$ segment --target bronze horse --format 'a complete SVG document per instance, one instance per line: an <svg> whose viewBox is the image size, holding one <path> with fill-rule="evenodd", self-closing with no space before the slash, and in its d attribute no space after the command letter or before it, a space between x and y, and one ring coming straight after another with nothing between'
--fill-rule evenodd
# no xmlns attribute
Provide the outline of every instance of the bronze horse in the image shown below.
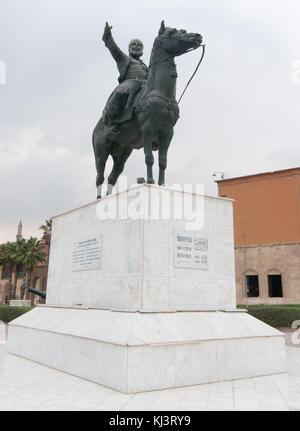
<svg viewBox="0 0 300 431"><path fill-rule="evenodd" d="M133 149L139 149L144 148L147 171L147 183L154 184L153 167L154 161L153 150L158 150L159 156L159 174L158 185L165 185L165 171L167 164L167 152L174 133L174 127L179 117L179 108L175 98L177 74L174 58L201 46L202 36L196 33L188 33L184 30L178 30L174 28L165 27L162 21L159 33L154 42L149 65L149 75L145 87L141 89L134 101L133 117L128 121L118 124L120 132L115 138L108 137L102 117L98 122L93 133L93 144L97 173L96 184L97 188L97 198L101 198L101 191L104 180L104 172L107 159L110 154L114 162L112 171L108 178L108 194L110 194L124 168L125 163Z"/></svg>

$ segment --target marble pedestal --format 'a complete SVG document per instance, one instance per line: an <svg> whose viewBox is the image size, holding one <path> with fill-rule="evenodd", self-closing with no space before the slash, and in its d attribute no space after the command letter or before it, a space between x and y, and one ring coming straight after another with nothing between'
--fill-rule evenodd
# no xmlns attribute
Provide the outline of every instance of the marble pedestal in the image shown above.
<svg viewBox="0 0 300 431"><path fill-rule="evenodd" d="M0 341L0 376L3 372L4 366L5 350L6 346L4 341Z"/></svg>
<svg viewBox="0 0 300 431"><path fill-rule="evenodd" d="M46 305L40 306L11 322L9 328L7 348L10 352L123 392L129 393L281 373L286 372L284 335L236 308L235 290L232 204L231 200L143 184L53 218Z"/></svg>
<svg viewBox="0 0 300 431"><path fill-rule="evenodd" d="M4 322L0 321L0 376L3 372L4 362L6 346L6 325Z"/></svg>

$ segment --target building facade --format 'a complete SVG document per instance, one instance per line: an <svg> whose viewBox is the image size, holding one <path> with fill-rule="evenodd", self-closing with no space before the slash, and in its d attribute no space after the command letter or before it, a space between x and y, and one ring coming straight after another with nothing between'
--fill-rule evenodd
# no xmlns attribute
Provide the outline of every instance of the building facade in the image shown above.
<svg viewBox="0 0 300 431"><path fill-rule="evenodd" d="M283 170L217 181L219 196L235 199L234 201L235 264L236 268L237 304L287 304L300 303L300 168Z"/></svg>

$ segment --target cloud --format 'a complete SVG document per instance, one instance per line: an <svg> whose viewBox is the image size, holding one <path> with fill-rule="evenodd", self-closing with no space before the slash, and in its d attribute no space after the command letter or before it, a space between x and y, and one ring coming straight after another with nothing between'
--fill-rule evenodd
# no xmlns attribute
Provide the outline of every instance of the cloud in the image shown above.
<svg viewBox="0 0 300 431"><path fill-rule="evenodd" d="M93 129L100 116L108 96L117 83L118 72L115 64L101 39L105 21L113 25L113 35L123 51L133 37L141 37L145 46L144 60L148 62L153 41L157 33L162 19L169 25L203 34L207 49L203 63L180 105L181 113L168 154L167 183L204 183L206 193L215 194L217 190L212 175L214 171L228 172L231 177L299 165L299 129L300 87L293 84L293 64L300 59L300 32L298 20L300 5L296 0L287 0L284 4L278 0L200 0L191 0L187 3L180 0L130 2L87 0L26 0L3 0L1 4L0 26L2 35L0 42L0 60L6 64L6 85L0 85L0 241L14 239L17 224L22 218L25 231L43 223L44 219L95 199L95 171L91 139ZM182 92L202 53L198 50L177 59L178 75L177 95ZM132 154L125 168L129 183L134 183L137 177L146 175L143 150ZM157 153L154 172L157 178ZM107 176L111 167L111 160L107 167Z"/></svg>

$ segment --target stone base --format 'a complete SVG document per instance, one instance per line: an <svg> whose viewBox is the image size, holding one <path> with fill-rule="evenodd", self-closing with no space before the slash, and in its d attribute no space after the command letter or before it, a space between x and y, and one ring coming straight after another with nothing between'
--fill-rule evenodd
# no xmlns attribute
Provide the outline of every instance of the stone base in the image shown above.
<svg viewBox="0 0 300 431"><path fill-rule="evenodd" d="M20 356L125 393L132 393L216 382L282 373L286 373L285 348L284 335L278 331L242 311L228 312L203 311L154 313L126 312L93 309L40 306L21 316L9 324L7 351Z"/></svg>
<svg viewBox="0 0 300 431"><path fill-rule="evenodd" d="M131 189L102 199L53 218L47 289L47 305L72 307L80 304L90 308L111 309L133 312L166 312L200 310L231 310L236 308L236 298L234 264L233 213L232 200L189 193L185 193L164 187L142 184ZM190 224L194 217L192 209L203 216L203 223L191 230ZM117 217L105 217L107 207L119 209ZM182 203L182 218L175 218L178 202ZM136 215L135 208L140 208L140 213ZM163 211L170 214L162 216Z"/></svg>
<svg viewBox="0 0 300 431"><path fill-rule="evenodd" d="M0 341L0 375L3 374L4 362L6 346L4 341Z"/></svg>
<svg viewBox="0 0 300 431"><path fill-rule="evenodd" d="M3 374L3 368L5 355L6 345L6 325L5 323L0 321L0 375Z"/></svg>

